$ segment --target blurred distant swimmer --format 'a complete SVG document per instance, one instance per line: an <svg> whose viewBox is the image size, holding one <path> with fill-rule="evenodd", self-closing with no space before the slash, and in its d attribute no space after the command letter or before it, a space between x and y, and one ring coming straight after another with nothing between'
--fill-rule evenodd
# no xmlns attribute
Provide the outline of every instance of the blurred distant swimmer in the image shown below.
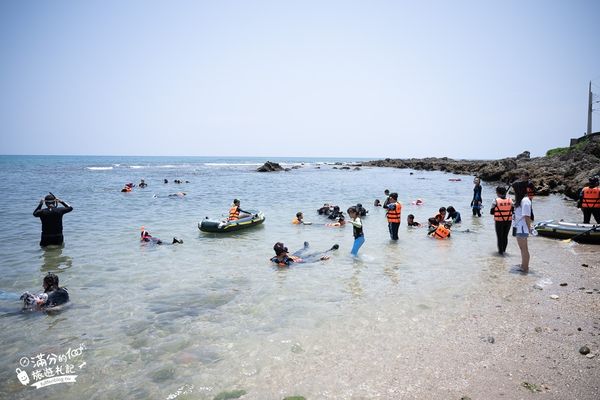
<svg viewBox="0 0 600 400"><path fill-rule="evenodd" d="M187 194L184 192L176 192L178 193L169 194L168 197L177 197L182 198L186 196Z"/></svg>
<svg viewBox="0 0 600 400"><path fill-rule="evenodd" d="M127 193L132 191L134 186L134 184L132 183L126 183L122 189L121 188L121 192Z"/></svg>
<svg viewBox="0 0 600 400"><path fill-rule="evenodd" d="M39 204L33 213L34 217L40 218L42 225L42 229L40 246L44 247L50 245L60 245L64 243L62 221L63 215L72 211L74 207L72 207L64 201L58 198L50 192L49 194L40 200ZM47 205L46 208L42 209L43 204ZM63 207L57 207L60 203Z"/></svg>
<svg viewBox="0 0 600 400"><path fill-rule="evenodd" d="M164 243L161 239L153 237L142 225L141 229L140 240L143 243L151 243L159 245L165 244L169 243ZM170 244L183 244L183 240L173 237L173 241Z"/></svg>

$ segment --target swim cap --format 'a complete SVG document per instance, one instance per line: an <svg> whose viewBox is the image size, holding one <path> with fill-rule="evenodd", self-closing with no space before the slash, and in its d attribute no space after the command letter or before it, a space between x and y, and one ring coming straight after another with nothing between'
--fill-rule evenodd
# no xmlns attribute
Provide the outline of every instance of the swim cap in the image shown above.
<svg viewBox="0 0 600 400"><path fill-rule="evenodd" d="M49 194L45 196L45 201L48 202L52 202L56 200L55 196L51 194Z"/></svg>

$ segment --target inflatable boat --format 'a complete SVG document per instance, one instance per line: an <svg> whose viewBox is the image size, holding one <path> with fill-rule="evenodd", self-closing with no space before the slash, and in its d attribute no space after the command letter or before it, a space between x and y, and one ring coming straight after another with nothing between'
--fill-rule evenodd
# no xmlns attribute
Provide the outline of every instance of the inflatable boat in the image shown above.
<svg viewBox="0 0 600 400"><path fill-rule="evenodd" d="M537 223L535 227L539 235L559 239L572 239L577 242L591 244L600 244L600 225L571 223L562 221L549 220Z"/></svg>
<svg viewBox="0 0 600 400"><path fill-rule="evenodd" d="M246 217L231 221L225 220L211 220L207 218L198 223L198 227L202 232L219 233L231 232L244 229L261 224L265 221L265 217L262 211L252 211L252 214Z"/></svg>

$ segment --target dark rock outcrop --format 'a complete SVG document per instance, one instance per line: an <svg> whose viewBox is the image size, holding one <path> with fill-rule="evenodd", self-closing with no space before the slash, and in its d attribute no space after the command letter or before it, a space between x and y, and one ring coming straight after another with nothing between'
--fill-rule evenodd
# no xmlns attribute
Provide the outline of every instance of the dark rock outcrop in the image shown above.
<svg viewBox="0 0 600 400"><path fill-rule="evenodd" d="M587 182L589 177L600 174L600 137L591 137L590 139L571 148L567 151L558 155L531 158L528 150L517 156L498 160L456 160L445 158L403 159L392 159L378 160L362 163L366 166L386 167L433 171L443 171L459 174L479 176L483 181L507 184L513 182L519 178L522 171L528 171L531 179L535 186L537 195L548 195L554 193L563 193L572 199L576 199L580 190Z"/></svg>
<svg viewBox="0 0 600 400"><path fill-rule="evenodd" d="M258 172L269 172L284 171L284 168L279 165L278 163L267 161L262 166L257 169Z"/></svg>

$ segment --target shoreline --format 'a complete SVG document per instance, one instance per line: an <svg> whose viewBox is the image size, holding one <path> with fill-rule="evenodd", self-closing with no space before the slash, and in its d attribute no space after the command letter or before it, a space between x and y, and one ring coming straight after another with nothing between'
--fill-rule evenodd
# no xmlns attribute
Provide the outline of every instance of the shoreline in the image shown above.
<svg viewBox="0 0 600 400"><path fill-rule="evenodd" d="M529 275L508 273L510 264L518 261L519 253L515 243L511 243L508 257L490 256L482 266L479 286L467 291L459 308L448 313L434 310L416 318L404 317L402 328L398 330L392 309L383 309L372 315L364 315L358 325L348 326L347 322L335 320L328 322L333 334L303 342L305 352L282 358L280 367L269 370L269 379L276 383L272 386L261 379L250 379L243 385L248 392L244 399L280 399L286 396L302 395L309 399L401 398L406 399L537 399L565 399L596 400L600 394L600 269L597 249L592 245L563 244L557 241L555 249L545 252L548 238L532 245L533 269ZM555 265L556 253L564 251L573 252L572 260L564 265ZM579 349L586 345L591 351L589 356L580 354ZM334 382L350 384L351 388L335 388ZM370 341L364 342L359 339L369 332ZM341 347L347 350L341 353L328 350ZM541 289L534 287L541 282Z"/></svg>
<svg viewBox="0 0 600 400"><path fill-rule="evenodd" d="M430 157L419 159L393 159L389 158L360 163L364 166L370 166L433 171L443 171L463 175L475 175L487 182L500 182L507 184L515 181L519 176L521 170L527 170L536 188L536 195L545 196L552 194L563 194L572 199L577 199L581 188L587 183L589 177L600 174L600 137L592 137L591 139L576 146L568 148L549 156L530 158L529 152L525 151L515 157L509 157L496 160L458 160L445 157L440 158Z"/></svg>

